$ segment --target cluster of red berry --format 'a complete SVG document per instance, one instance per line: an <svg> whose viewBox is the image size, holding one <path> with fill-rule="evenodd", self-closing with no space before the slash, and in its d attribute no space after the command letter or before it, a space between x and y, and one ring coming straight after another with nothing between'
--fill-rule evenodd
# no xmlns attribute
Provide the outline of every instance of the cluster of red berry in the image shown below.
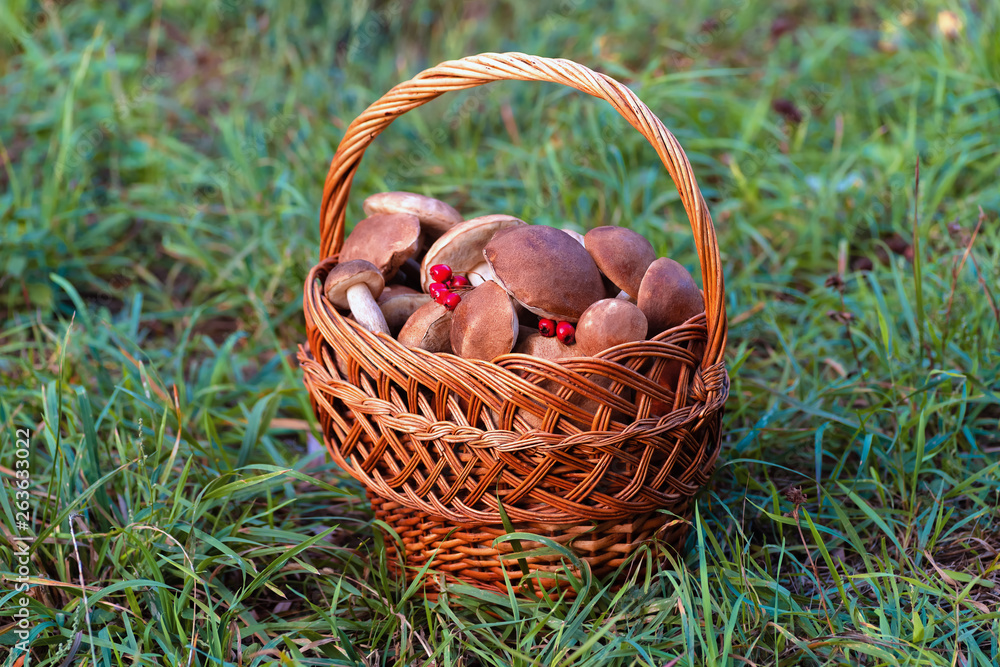
<svg viewBox="0 0 1000 667"><path fill-rule="evenodd" d="M461 301L461 296L454 290L471 287L471 283L466 276L453 273L452 269L446 264L436 264L431 267L429 271L431 278L435 281L429 285L428 292L432 299L452 312ZM573 345L575 341L575 328L572 323L565 321L558 322L552 319L542 318L539 322L538 327L540 334L545 337L555 337L565 345Z"/></svg>
<svg viewBox="0 0 1000 667"><path fill-rule="evenodd" d="M461 297L451 290L472 287L467 277L460 275L454 275L450 267L444 264L437 264L430 268L431 278L435 281L429 285L428 292L432 298L452 312L461 301Z"/></svg>
<svg viewBox="0 0 1000 667"><path fill-rule="evenodd" d="M539 320L539 331L542 336L547 337L555 336L559 341L566 345L573 345L575 342L575 328L573 324L565 321L557 322L552 319L543 318Z"/></svg>

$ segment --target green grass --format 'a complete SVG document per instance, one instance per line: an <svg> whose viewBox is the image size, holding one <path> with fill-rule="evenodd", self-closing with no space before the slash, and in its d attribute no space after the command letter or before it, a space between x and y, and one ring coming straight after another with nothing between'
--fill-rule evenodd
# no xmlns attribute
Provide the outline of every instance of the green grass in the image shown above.
<svg viewBox="0 0 1000 667"><path fill-rule="evenodd" d="M47 16L34 1L0 4L0 441L0 665L14 665L18 601L17 440L29 433L30 665L58 665L73 652L79 665L996 665L1000 660L1000 92L999 3L757 1L636 2L628 12L607 2L516 3L366 2L338 3L222 0L203 6L170 0L145 3L52 2ZM346 124L392 85L441 60L506 49L572 58L628 82L685 146L716 221L726 279L731 385L724 444L712 490L700 496L686 555L659 569L637 566L670 554L653 543L629 564L630 584L618 591L585 577L575 600L521 602L462 586L432 605L390 574L360 488L315 451L318 431L294 356L305 335L300 297L305 274L318 257L318 209L325 172ZM693 270L698 260L675 190L650 147L605 104L553 85L502 83L443 98L401 119L372 145L356 179L347 219L359 220L363 196L391 187L435 194L469 215L504 211L542 224L628 224ZM937 34L935 18L945 8L964 16L964 32L952 42Z"/></svg>

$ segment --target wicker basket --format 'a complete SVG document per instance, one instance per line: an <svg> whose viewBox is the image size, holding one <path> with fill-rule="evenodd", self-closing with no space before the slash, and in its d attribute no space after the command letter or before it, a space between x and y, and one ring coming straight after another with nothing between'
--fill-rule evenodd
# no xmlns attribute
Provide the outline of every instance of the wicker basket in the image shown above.
<svg viewBox="0 0 1000 667"><path fill-rule="evenodd" d="M511 527L568 545L597 577L615 571L638 545L654 536L679 548L685 538L690 499L708 480L720 448L722 411L730 386L723 359L727 331L723 279L715 230L690 165L677 140L626 86L574 62L511 53L480 55L442 63L393 88L351 123L334 157L325 184L320 222L322 259L306 279L304 301L309 347L299 347L299 361L332 458L366 487L377 517L396 530L406 551L399 555L394 539L386 539L392 562L402 562L410 577L431 559L430 574L505 592L505 576L526 591L525 580L566 589L566 578L557 576L568 565L549 554L516 559L511 540L494 541ZM569 358L558 363L517 354L504 355L491 363L405 348L389 336L370 333L337 312L322 294L323 279L336 262L345 231L345 208L353 177L367 146L400 115L449 91L469 88L500 80L558 82L607 101L651 143L677 186L692 227L702 270L706 313L651 340L617 346L596 357Z"/></svg>

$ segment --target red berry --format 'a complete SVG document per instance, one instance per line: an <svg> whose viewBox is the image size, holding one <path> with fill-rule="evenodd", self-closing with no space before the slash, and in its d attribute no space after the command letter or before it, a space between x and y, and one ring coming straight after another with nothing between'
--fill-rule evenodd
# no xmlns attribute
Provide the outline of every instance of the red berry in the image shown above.
<svg viewBox="0 0 1000 667"><path fill-rule="evenodd" d="M447 290L443 290L438 293L438 296L434 297L434 301L444 306L446 297L453 293Z"/></svg>
<svg viewBox="0 0 1000 667"><path fill-rule="evenodd" d="M436 300L442 292L446 292L448 290L448 286L441 282L435 282L430 284L428 288L428 292L431 297Z"/></svg>
<svg viewBox="0 0 1000 667"><path fill-rule="evenodd" d="M471 284L467 277L460 275L455 275L451 278L450 283L451 287L456 288L466 287L470 287Z"/></svg>
<svg viewBox="0 0 1000 667"><path fill-rule="evenodd" d="M540 334L545 337L551 337L556 335L556 321L549 319L543 319L545 318L539 320L539 324L538 326Z"/></svg>
<svg viewBox="0 0 1000 667"><path fill-rule="evenodd" d="M443 283L449 280L452 276L452 270L448 265L438 264L431 267L429 272L432 279L438 282L442 282Z"/></svg>
<svg viewBox="0 0 1000 667"><path fill-rule="evenodd" d="M575 329L574 325L568 322L559 322L556 328L556 336L559 341L566 345L573 345L575 342Z"/></svg>
<svg viewBox="0 0 1000 667"><path fill-rule="evenodd" d="M453 292L448 292L444 297L443 305L449 310L452 311L458 306L461 301L461 297Z"/></svg>

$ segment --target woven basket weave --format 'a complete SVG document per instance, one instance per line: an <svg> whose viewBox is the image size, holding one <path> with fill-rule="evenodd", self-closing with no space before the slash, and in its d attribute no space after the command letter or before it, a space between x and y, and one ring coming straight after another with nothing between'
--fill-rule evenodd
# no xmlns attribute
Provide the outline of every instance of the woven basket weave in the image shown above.
<svg viewBox="0 0 1000 667"><path fill-rule="evenodd" d="M707 482L720 448L722 411L730 386L723 359L727 331L723 279L714 227L690 165L677 140L626 86L571 61L509 53L478 55L438 65L393 88L351 123L334 157L325 184L320 221L322 258L306 279L304 302L309 347L299 347L299 361L332 458L365 486L376 514L400 535L405 554L389 538L390 563L403 563L409 577L432 559L430 571L450 580L506 591L505 574L516 586L530 580L565 589L564 562L550 554L514 559L510 540L494 541L505 532L502 511L516 531L534 533L569 546L597 577L616 570L638 545L654 536L679 548L685 537L690 498ZM469 88L500 80L558 82L607 101L652 144L676 185L692 227L701 265L706 313L649 340L616 346L597 357L581 357L552 362L518 354L503 355L492 363L406 348L390 337L371 333L337 312L323 295L322 282L336 262L345 232L345 208L355 172L368 145L400 115L449 91ZM437 575L424 591L433 595Z"/></svg>

